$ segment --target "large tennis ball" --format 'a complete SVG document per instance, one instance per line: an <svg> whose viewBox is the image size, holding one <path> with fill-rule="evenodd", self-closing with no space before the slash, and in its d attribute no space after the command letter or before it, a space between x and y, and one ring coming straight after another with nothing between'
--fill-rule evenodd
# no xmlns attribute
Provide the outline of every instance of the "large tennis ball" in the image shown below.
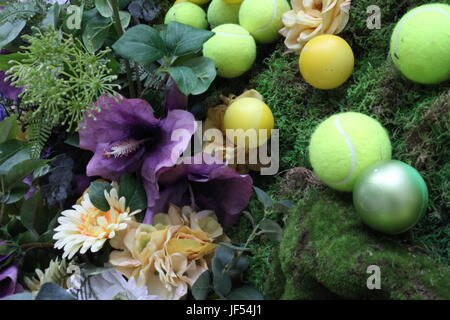
<svg viewBox="0 0 450 320"><path fill-rule="evenodd" d="M190 2L182 2L176 4L169 9L165 17L164 23L167 24L172 21L176 21L199 29L207 29L208 25L206 18L206 13L202 8L197 5Z"/></svg>
<svg viewBox="0 0 450 320"><path fill-rule="evenodd" d="M271 130L274 126L274 118L271 109L262 101L258 99L250 97L238 99L228 107L224 115L224 129L229 130L234 130L234 144L241 148L254 148L265 143L271 134ZM248 130L253 130L253 132L246 132ZM226 136L229 137L228 131ZM250 137L256 138L251 140ZM239 144L243 144L244 142L245 146ZM266 130L264 132L260 130ZM240 131L235 131L240 129Z"/></svg>
<svg viewBox="0 0 450 320"><path fill-rule="evenodd" d="M252 36L245 29L238 25L232 24L223 24L211 30L216 34L203 44L203 55L213 60L217 69L219 75L226 78L232 78L237 77L243 74L251 68L256 58L256 44Z"/></svg>
<svg viewBox="0 0 450 320"><path fill-rule="evenodd" d="M352 112L347 112L333 115L324 121L317 127L312 136L309 147L309 152L310 162L317 176L325 183L332 188L342 191L352 191L355 181L362 171L371 165L379 161L391 159L391 144L387 132L378 121L364 114Z"/></svg>
<svg viewBox="0 0 450 320"><path fill-rule="evenodd" d="M207 3L211 0L176 0L175 3L187 2L191 2L198 5L202 5Z"/></svg>
<svg viewBox="0 0 450 320"><path fill-rule="evenodd" d="M223 0L213 0L210 5L207 12L207 19L212 28L216 27L216 26L229 23L234 24L239 24L239 15L240 3L236 4L228 3Z"/></svg>
<svg viewBox="0 0 450 320"><path fill-rule="evenodd" d="M434 84L450 79L450 5L434 3L434 4L422 5L410 11L403 16L394 29L391 39L390 46L390 55L395 65L402 74L408 79L412 81L424 84Z"/></svg>
<svg viewBox="0 0 450 320"><path fill-rule="evenodd" d="M333 89L339 87L349 78L352 73L354 65L354 57L352 49L345 40L337 36L328 34L315 37L306 43L300 54L299 61L299 68L304 80L314 87L320 89Z"/></svg>
<svg viewBox="0 0 450 320"><path fill-rule="evenodd" d="M239 21L240 25L247 29L257 42L262 43L271 43L278 39L281 35L277 32L283 27L282 18L282 14L291 9L287 0L243 0L239 14Z"/></svg>

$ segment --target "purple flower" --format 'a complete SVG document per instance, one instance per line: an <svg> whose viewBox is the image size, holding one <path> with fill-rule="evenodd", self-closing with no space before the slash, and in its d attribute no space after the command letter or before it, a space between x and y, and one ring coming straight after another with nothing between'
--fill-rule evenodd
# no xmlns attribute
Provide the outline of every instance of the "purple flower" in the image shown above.
<svg viewBox="0 0 450 320"><path fill-rule="evenodd" d="M9 80L5 80L6 76L5 72L0 70L0 96L6 99L16 101L18 100L18 97L22 91L22 88L18 88L13 86L11 86L11 82ZM8 54L10 53L4 50L1 50L0 53L2 55Z"/></svg>
<svg viewBox="0 0 450 320"><path fill-rule="evenodd" d="M83 122L80 131L80 147L95 152L87 167L87 176L100 176L107 179L116 180L124 173L130 173L139 170L144 162L146 163L146 179L154 182L156 173L160 168L173 166L179 157L189 144L190 138L196 130L195 119L191 113L181 110L173 110L168 112L167 117L161 120L154 117L152 108L144 99L117 99L105 95L99 98L97 105L101 108L101 112L93 112L94 118L87 116ZM175 130L180 130L186 135L182 141L173 139L172 135Z"/></svg>
<svg viewBox="0 0 450 320"><path fill-rule="evenodd" d="M238 220L240 214L246 207L251 197L253 191L252 186L252 178L248 175L242 175L238 173L233 169L223 164L206 164L204 161L200 164L194 164L200 162L191 157L191 164L180 164L171 168L164 168L159 171L157 175L157 184L153 185L144 180L144 185L147 191L147 196L149 209L146 214L144 221L146 223L151 223L154 213L167 212L169 202L179 206L188 205L192 205L201 210L213 210L217 215L220 222L226 227L230 226ZM207 156L204 154L199 154L194 158L201 157ZM143 173L146 169L144 164Z"/></svg>
<svg viewBox="0 0 450 320"><path fill-rule="evenodd" d="M188 104L188 97L181 92L175 82L172 78L169 78L168 82L167 83L165 101L165 107L167 111L178 109L186 109Z"/></svg>
<svg viewBox="0 0 450 320"><path fill-rule="evenodd" d="M22 292L23 290L22 286L17 283L18 271L18 267L14 265L11 265L0 270L0 298L3 298L12 294ZM8 255L2 255L0 258L0 264L5 261L8 257ZM0 241L0 245L6 242Z"/></svg>

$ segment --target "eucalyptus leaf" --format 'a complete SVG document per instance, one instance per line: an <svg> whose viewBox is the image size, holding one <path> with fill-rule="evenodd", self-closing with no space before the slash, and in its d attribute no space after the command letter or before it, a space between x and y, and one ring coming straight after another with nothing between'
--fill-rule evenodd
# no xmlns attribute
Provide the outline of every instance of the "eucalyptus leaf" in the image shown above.
<svg viewBox="0 0 450 320"><path fill-rule="evenodd" d="M113 15L113 10L110 0L95 0L95 6L98 11L103 17L108 18L112 17Z"/></svg>
<svg viewBox="0 0 450 320"><path fill-rule="evenodd" d="M212 261L213 279L213 286L215 291L221 296L227 296L230 292L232 288L232 284L231 277L229 274L224 272L223 267L224 267L221 262L221 261L217 259L213 259Z"/></svg>
<svg viewBox="0 0 450 320"><path fill-rule="evenodd" d="M258 199L263 205L266 209L271 207L273 206L273 202L269 195L261 189L255 186L254 185L254 189L256 193Z"/></svg>
<svg viewBox="0 0 450 320"><path fill-rule="evenodd" d="M17 21L10 22L6 22L2 25L0 27L0 49L4 47L16 39L25 26L27 21L23 20L15 20Z"/></svg>
<svg viewBox="0 0 450 320"><path fill-rule="evenodd" d="M42 21L41 24L42 27L49 27L49 26L55 29L57 29L58 19L59 21L59 16L61 12L61 8L59 4L57 2L49 8L46 15Z"/></svg>
<svg viewBox="0 0 450 320"><path fill-rule="evenodd" d="M131 14L129 12L123 11L119 11L119 16L121 23L121 24L123 28L127 28L129 25L131 21Z"/></svg>
<svg viewBox="0 0 450 320"><path fill-rule="evenodd" d="M228 242L222 242L218 245L234 250L241 251L251 251L251 249L250 248L246 248L241 246L237 246L232 244Z"/></svg>
<svg viewBox="0 0 450 320"><path fill-rule="evenodd" d="M211 279L210 272L208 271L204 271L199 277L192 287L191 292L192 290L192 294L196 300L206 300L211 289Z"/></svg>
<svg viewBox="0 0 450 320"><path fill-rule="evenodd" d="M127 59L133 60L144 64L153 62L160 59L164 56L165 47L158 31L150 26L140 24L127 30L112 47L117 54Z"/></svg>
<svg viewBox="0 0 450 320"><path fill-rule="evenodd" d="M105 189L108 193L110 191L112 187L109 183L103 182L92 182L89 187L88 191L89 197L93 205L97 208L102 211L108 211L110 208L109 204L106 199L104 195L104 193Z"/></svg>
<svg viewBox="0 0 450 320"><path fill-rule="evenodd" d="M260 222L260 226L261 232L265 234L270 240L277 241L281 241L283 232L281 227L279 224L272 220L268 219L264 219Z"/></svg>
<svg viewBox="0 0 450 320"><path fill-rule="evenodd" d="M290 209L294 206L294 203L292 201L286 200L283 200L279 201L274 204L274 208L277 210L281 212L288 213Z"/></svg>

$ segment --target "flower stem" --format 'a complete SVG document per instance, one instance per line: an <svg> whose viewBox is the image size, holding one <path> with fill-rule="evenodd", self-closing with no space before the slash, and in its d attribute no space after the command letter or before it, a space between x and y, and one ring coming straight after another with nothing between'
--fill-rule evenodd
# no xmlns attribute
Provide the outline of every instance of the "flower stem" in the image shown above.
<svg viewBox="0 0 450 320"><path fill-rule="evenodd" d="M120 19L119 11L118 2L117 0L109 0L110 3L113 10L113 18L115 25L116 31L119 37L121 37L124 33ZM127 75L127 80L129 87L130 97L135 99L136 95L134 85L132 78L132 72L130 64L128 60L125 60L125 64Z"/></svg>

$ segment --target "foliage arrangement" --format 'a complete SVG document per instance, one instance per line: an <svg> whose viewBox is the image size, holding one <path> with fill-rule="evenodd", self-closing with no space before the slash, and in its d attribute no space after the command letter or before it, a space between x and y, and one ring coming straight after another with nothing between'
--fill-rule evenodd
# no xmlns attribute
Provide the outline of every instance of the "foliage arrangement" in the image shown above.
<svg viewBox="0 0 450 320"><path fill-rule="evenodd" d="M401 77L387 56L389 35L400 17L411 8L425 3L420 0L402 2L382 0L383 22L380 29L369 30L366 25L366 10L371 1L312 2L293 0L285 19L303 15L305 19L286 24L280 32L286 39L258 46L257 59L250 71L235 79L219 78L214 59L202 56L202 46L216 34L212 31L195 28L179 21L164 22L167 10L175 4L170 0L57 0L0 1L0 299L49 300L173 300L350 299L449 299L449 221L448 217L449 133L448 117L450 97L448 81L431 87L412 83ZM397 236L382 235L364 226L352 204L351 196L327 189L310 169L308 146L313 130L328 116L348 110L368 114L383 123L391 138L394 157L416 167L429 186L430 198L426 214L412 230ZM279 133L279 173L267 177L260 174L262 163L237 165L228 162L234 155L251 152L234 144L225 146L214 138L226 140L225 113L234 102L248 98L269 106ZM297 54L307 40L296 36L300 33L310 36L313 32L338 33L349 43L357 60L350 80L334 90L317 90L301 79ZM383 290L367 290L367 265L383 267ZM308 21L335 19L326 31ZM200 128L215 130L215 138L198 136ZM253 37L248 35L225 34L232 37ZM259 117L240 117L250 122Z"/></svg>

